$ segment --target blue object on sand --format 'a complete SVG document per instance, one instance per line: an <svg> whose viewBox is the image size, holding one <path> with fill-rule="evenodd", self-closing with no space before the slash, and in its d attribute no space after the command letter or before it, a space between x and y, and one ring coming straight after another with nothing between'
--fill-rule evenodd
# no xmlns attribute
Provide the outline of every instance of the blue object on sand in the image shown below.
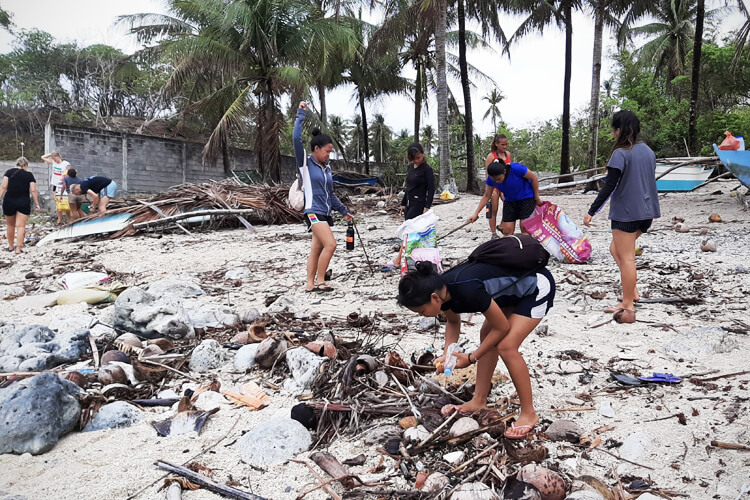
<svg viewBox="0 0 750 500"><path fill-rule="evenodd" d="M681 383L681 378L676 376L671 373L655 373L649 377L638 377L638 379L646 382L667 383Z"/></svg>

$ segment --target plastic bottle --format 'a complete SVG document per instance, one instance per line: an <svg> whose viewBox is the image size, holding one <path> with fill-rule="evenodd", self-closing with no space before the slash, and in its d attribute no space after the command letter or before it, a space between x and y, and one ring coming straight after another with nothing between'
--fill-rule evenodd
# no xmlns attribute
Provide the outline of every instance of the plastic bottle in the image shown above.
<svg viewBox="0 0 750 500"><path fill-rule="evenodd" d="M736 136L736 140L737 138L739 142L739 150L745 151L745 144L744 137L742 136Z"/></svg>
<svg viewBox="0 0 750 500"><path fill-rule="evenodd" d="M454 354L458 352L463 352L463 350L457 343L453 343L448 346L445 352L444 373L447 377L451 375L457 363L458 359Z"/></svg>
<svg viewBox="0 0 750 500"><path fill-rule="evenodd" d="M487 202L485 210L486 219L491 219L492 217L492 201L491 199Z"/></svg>
<svg viewBox="0 0 750 500"><path fill-rule="evenodd" d="M346 250L353 250L355 246L354 243L354 237L355 231L352 222L348 222L348 225L346 231Z"/></svg>

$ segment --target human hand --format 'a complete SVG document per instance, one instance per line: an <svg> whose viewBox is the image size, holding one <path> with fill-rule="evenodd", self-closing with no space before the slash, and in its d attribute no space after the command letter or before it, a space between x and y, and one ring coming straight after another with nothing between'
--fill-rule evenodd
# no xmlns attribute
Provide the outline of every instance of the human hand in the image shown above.
<svg viewBox="0 0 750 500"><path fill-rule="evenodd" d="M468 218L468 222L470 223L474 223L478 218L478 216L476 213Z"/></svg>
<svg viewBox="0 0 750 500"><path fill-rule="evenodd" d="M541 198L537 197L535 197L535 202L537 206L542 206L543 204L543 202Z"/></svg>
<svg viewBox="0 0 750 500"><path fill-rule="evenodd" d="M586 227L590 226L592 219L592 217L589 213L585 214L583 222Z"/></svg>
<svg viewBox="0 0 750 500"><path fill-rule="evenodd" d="M344 219L348 222L354 221L353 220L353 218L351 214L349 213L347 213L344 217Z"/></svg>
<svg viewBox="0 0 750 500"><path fill-rule="evenodd" d="M469 366L473 363L469 360L469 354L467 353L461 353L457 352L453 354L457 357L457 358L456 368L464 368Z"/></svg>
<svg viewBox="0 0 750 500"><path fill-rule="evenodd" d="M429 208L425 208L424 210L423 208L423 214L428 212L430 210Z"/></svg>
<svg viewBox="0 0 750 500"><path fill-rule="evenodd" d="M436 369L436 373L440 374L444 372L444 369L445 355L443 355L433 360L433 365L434 365Z"/></svg>
<svg viewBox="0 0 750 500"><path fill-rule="evenodd" d="M306 111L308 107L307 103L305 101L301 101L299 105L299 108L304 110Z"/></svg>
<svg viewBox="0 0 750 500"><path fill-rule="evenodd" d="M39 204L35 204L34 208L37 212L41 210Z"/></svg>

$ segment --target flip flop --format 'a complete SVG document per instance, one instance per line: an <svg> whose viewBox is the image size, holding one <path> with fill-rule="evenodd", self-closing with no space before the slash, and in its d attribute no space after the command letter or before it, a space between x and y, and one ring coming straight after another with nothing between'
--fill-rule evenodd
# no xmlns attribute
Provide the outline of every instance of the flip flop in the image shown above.
<svg viewBox="0 0 750 500"><path fill-rule="evenodd" d="M610 377L614 380L623 385L628 386L638 386L643 385L639 379L637 379L616 373L611 373Z"/></svg>
<svg viewBox="0 0 750 500"><path fill-rule="evenodd" d="M398 270L398 267L396 266L391 262L391 263L384 264L381 269L381 272L390 272Z"/></svg>
<svg viewBox="0 0 750 500"><path fill-rule="evenodd" d="M645 382L664 383L676 384L681 382L681 377L676 376L671 373L653 373L653 375L648 377L638 377L638 379Z"/></svg>
<svg viewBox="0 0 750 500"><path fill-rule="evenodd" d="M522 425L516 426L514 422L511 425L511 429L528 429L524 434L518 435L509 435L507 429L504 435L505 438L515 440L521 440L525 439L527 435L531 432L535 426L533 425Z"/></svg>
<svg viewBox="0 0 750 500"><path fill-rule="evenodd" d="M334 291L334 288L329 286L325 284L318 284L314 286L313 291L315 291L321 293L325 293Z"/></svg>

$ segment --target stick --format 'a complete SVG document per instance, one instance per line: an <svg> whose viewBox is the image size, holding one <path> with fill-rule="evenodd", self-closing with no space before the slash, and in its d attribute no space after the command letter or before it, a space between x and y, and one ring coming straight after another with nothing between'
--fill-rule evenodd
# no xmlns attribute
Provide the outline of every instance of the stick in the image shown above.
<svg viewBox="0 0 750 500"><path fill-rule="evenodd" d="M726 172L724 173L719 175L702 183L689 190L688 192L691 192L696 190L701 187L713 182L717 180L728 176L733 174L730 172Z"/></svg>
<svg viewBox="0 0 750 500"><path fill-rule="evenodd" d="M599 447L595 447L597 448L592 448L592 450L596 450L602 452L603 452L613 457L631 464L634 465L645 468L649 470L655 470L654 468L640 464L624 458ZM589 451L591 450L586 450Z"/></svg>
<svg viewBox="0 0 750 500"><path fill-rule="evenodd" d="M228 486L220 484L203 475L186 468L162 461L158 461L154 464L160 468L187 478L193 482L200 485L208 490L225 497L240 500L267 500L262 497Z"/></svg>
<svg viewBox="0 0 750 500"><path fill-rule="evenodd" d="M445 235L438 237L436 241L439 241L448 236L452 234L470 224L472 223L468 221L467 221L454 229L445 234Z"/></svg>
<svg viewBox="0 0 750 500"><path fill-rule="evenodd" d="M406 390L398 380L393 373L391 377L401 390L405 396L410 406L412 413L417 419L421 419L421 414L417 408L414 405Z"/></svg>
<svg viewBox="0 0 750 500"><path fill-rule="evenodd" d="M93 336L89 333L89 342L92 349L92 353L94 362L94 367L98 369L99 368L100 360L98 350L95 343Z"/></svg>
<svg viewBox="0 0 750 500"><path fill-rule="evenodd" d="M750 446L746 446L741 444L728 443L716 441L711 441L711 446L725 449L738 450L750 451Z"/></svg>
<svg viewBox="0 0 750 500"><path fill-rule="evenodd" d="M161 209L154 205L148 202L138 199L136 200L138 202L150 208L156 212L161 218L167 218L168 216ZM192 236L192 233L183 226L178 223L175 223L177 226L179 228L187 234Z"/></svg>
<svg viewBox="0 0 750 500"><path fill-rule="evenodd" d="M322 486L331 497L335 500L342 500L341 496L340 496L329 486L329 482L325 481L323 477L322 478L315 469L308 463L300 460L291 459L288 461L303 464L308 467L313 474L319 479L322 484Z"/></svg>
<svg viewBox="0 0 750 500"><path fill-rule="evenodd" d="M348 471L332 454L325 452L315 452L309 456L323 471L333 478L341 478L337 481L347 490L354 488L355 484Z"/></svg>
<svg viewBox="0 0 750 500"><path fill-rule="evenodd" d="M469 460L461 464L452 470L449 474L454 474L469 465L473 463L483 456L488 453L500 444L500 441L497 442Z"/></svg>
<svg viewBox="0 0 750 500"><path fill-rule="evenodd" d="M367 261L369 269L370 269L371 275L374 275L374 271L370 260L365 248L364 243L361 237L356 224L352 218L353 225L357 234L357 236L359 240Z"/></svg>
<svg viewBox="0 0 750 500"><path fill-rule="evenodd" d="M560 184L554 184L546 186L539 187L539 192L548 190L574 186L584 184L602 179L606 177L605 175L599 175L593 177L582 180L569 182Z"/></svg>
<svg viewBox="0 0 750 500"><path fill-rule="evenodd" d="M727 378L745 374L750 373L750 370L744 370L746 371L737 372L708 378L700 379L694 379L700 382L706 382L713 381L725 378Z"/></svg>
<svg viewBox="0 0 750 500"><path fill-rule="evenodd" d="M17 377L32 377L39 374L48 372L55 373L59 373L65 371L61 369L51 369L49 370L40 371L16 372L4 372L0 373L0 378Z"/></svg>
<svg viewBox="0 0 750 500"><path fill-rule="evenodd" d="M195 382L201 383L201 380L194 378L187 374L178 370L167 365L146 359L143 359L139 361L144 364L148 364L160 367L174 372Z"/></svg>
<svg viewBox="0 0 750 500"><path fill-rule="evenodd" d="M187 212L164 218L133 224L132 227L136 230L168 224L172 222L198 216L227 215L252 214L258 210L253 209L211 209L207 210L200 210Z"/></svg>
<svg viewBox="0 0 750 500"><path fill-rule="evenodd" d="M447 419L437 428L428 436L419 443L415 448L422 448L430 441L445 427L460 413L457 411L451 414L448 419Z"/></svg>

